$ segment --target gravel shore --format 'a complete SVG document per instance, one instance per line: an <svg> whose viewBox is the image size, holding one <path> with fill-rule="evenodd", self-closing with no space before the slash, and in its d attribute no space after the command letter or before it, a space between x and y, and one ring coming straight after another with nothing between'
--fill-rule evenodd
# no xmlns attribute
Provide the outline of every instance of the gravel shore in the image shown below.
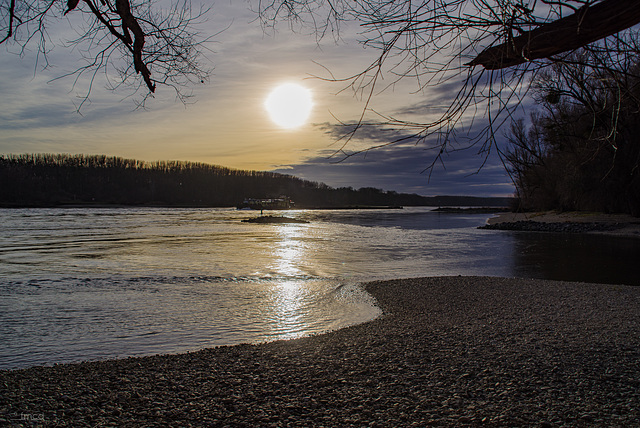
<svg viewBox="0 0 640 428"><path fill-rule="evenodd" d="M547 232L556 233L582 233L619 231L621 229L625 228L625 224L618 224L594 222L543 222L531 220L521 220L514 222L500 222L479 227L479 229L501 230L522 231Z"/></svg>
<svg viewBox="0 0 640 428"><path fill-rule="evenodd" d="M487 225L480 228L500 230L547 232L560 233L591 233L622 237L640 238L640 218L624 214L610 214L587 212L565 212L547 211L545 212L521 213L504 212L487 220Z"/></svg>
<svg viewBox="0 0 640 428"><path fill-rule="evenodd" d="M442 426L640 426L640 287L481 277L442 277L375 282L366 285L385 313L371 322L312 337L264 344L215 348L192 353L62 365L0 372L0 425L29 426L108 426L129 427L152 426L254 426L367 426L371 427Z"/></svg>

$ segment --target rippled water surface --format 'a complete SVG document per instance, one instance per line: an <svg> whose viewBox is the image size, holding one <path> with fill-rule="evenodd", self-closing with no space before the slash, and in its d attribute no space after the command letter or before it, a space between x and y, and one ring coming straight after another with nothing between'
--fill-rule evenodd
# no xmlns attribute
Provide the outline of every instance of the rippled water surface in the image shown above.
<svg viewBox="0 0 640 428"><path fill-rule="evenodd" d="M0 369L53 363L196 350L204 347L289 338L331 330L375 318L380 313L372 300L358 285L366 280L443 275L517 276L635 284L639 279L640 241L594 237L576 237L477 230L489 216L473 214L438 214L427 208L407 208L400 210L289 211L281 214L308 220L309 224L243 224L241 220L258 214L228 209L38 209L0 210Z"/></svg>

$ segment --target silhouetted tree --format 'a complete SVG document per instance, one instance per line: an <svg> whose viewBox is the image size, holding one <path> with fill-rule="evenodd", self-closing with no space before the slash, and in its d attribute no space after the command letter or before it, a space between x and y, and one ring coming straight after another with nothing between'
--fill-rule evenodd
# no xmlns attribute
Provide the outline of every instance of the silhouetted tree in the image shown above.
<svg viewBox="0 0 640 428"><path fill-rule="evenodd" d="M522 120L513 124L509 136L511 147L506 156L523 209L595 210L609 212L625 212L640 216L640 48L637 36L626 38L628 45L635 48L626 55L613 55L608 50L588 48L574 54L540 74L533 84L535 97L542 110L533 114L528 129Z"/></svg>

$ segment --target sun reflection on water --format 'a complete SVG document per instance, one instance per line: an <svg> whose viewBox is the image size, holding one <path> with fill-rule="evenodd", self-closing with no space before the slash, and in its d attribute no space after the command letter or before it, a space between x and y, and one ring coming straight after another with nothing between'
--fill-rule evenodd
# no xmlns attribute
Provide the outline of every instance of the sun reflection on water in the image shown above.
<svg viewBox="0 0 640 428"><path fill-rule="evenodd" d="M281 338L286 339L294 338L303 335L307 326L303 316L302 312L305 291L303 282L294 280L290 281L285 280L276 287L275 291L275 301L274 312L276 316L276 324L275 329Z"/></svg>
<svg viewBox="0 0 640 428"><path fill-rule="evenodd" d="M282 279L274 289L274 310L276 317L278 331L284 334L284 338L292 338L302 335L307 327L302 315L306 300L305 296L308 292L305 287L305 282L300 277L305 273L300 267L300 262L307 256L303 242L308 227L304 225L284 225L279 227L277 235L278 240L273 252L274 259L272 268Z"/></svg>
<svg viewBox="0 0 640 428"><path fill-rule="evenodd" d="M303 225L286 225L280 226L277 234L278 240L273 252L274 259L272 268L278 275L286 277L296 277L304 273L300 267L300 263L306 255L303 240L307 227Z"/></svg>

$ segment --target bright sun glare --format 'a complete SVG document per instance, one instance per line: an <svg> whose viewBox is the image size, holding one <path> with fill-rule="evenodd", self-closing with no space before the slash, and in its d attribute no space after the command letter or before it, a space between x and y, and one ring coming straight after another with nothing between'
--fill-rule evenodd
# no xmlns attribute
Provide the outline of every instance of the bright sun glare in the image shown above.
<svg viewBox="0 0 640 428"><path fill-rule="evenodd" d="M283 128L290 129L298 127L306 123L311 111L313 104L312 98L310 90L300 85L291 83L287 83L278 86L270 93L265 101L265 107L272 121L279 126Z"/></svg>

